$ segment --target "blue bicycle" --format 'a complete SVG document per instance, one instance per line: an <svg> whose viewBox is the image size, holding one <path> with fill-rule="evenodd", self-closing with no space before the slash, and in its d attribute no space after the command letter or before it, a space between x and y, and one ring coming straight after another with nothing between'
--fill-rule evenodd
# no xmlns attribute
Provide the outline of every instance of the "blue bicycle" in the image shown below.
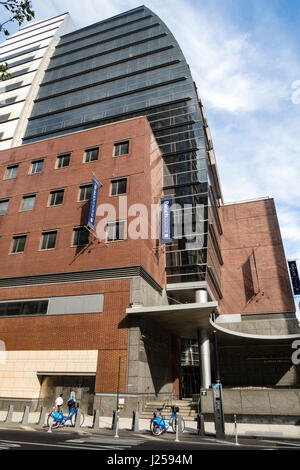
<svg viewBox="0 0 300 470"><path fill-rule="evenodd" d="M72 426L75 426L75 423L77 415L77 410L76 406L72 406L67 416L64 416L62 411L55 411L55 410L48 414L47 425L50 428L55 429L59 427L63 427L68 421L70 421ZM84 421L84 416L81 412L80 419L80 426L82 426Z"/></svg>
<svg viewBox="0 0 300 470"><path fill-rule="evenodd" d="M150 422L150 429L151 433L155 436L159 436L160 435L168 430L171 425L173 432L176 432L177 422L176 415L179 411L179 408L175 406L170 406L170 407L172 411L169 421L166 422L164 417L161 413L161 412L163 408L157 408L158 413L159 411L159 415L158 417L156 412ZM184 431L185 427L185 423L182 417L181 419L181 423L182 431Z"/></svg>

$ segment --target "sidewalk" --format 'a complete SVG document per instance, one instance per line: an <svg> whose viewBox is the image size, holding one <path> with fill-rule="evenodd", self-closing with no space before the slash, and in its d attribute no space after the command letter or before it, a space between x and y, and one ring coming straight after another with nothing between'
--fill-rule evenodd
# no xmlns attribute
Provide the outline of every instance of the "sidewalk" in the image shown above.
<svg viewBox="0 0 300 470"><path fill-rule="evenodd" d="M254 424L238 423L237 428L238 436L245 437L259 437L295 439L300 439L300 426L293 425L259 424ZM0 428L7 426L12 427L17 427L25 429L29 428L36 429L40 414L39 412L30 412L27 424L21 424L23 412L13 412L12 423L4 423L7 415L7 411L0 411ZM93 421L93 417L86 414L83 425L79 430L82 431L97 433L107 430L111 430L112 424L112 417L100 417L99 424L101 429L92 429ZM132 419L120 417L119 426L120 431L122 430L131 431ZM197 433L197 425L196 421L186 421L185 435L189 434L194 435ZM149 419L139 419L139 434L148 433L150 425ZM235 436L234 423L225 423L225 435L231 438ZM205 432L208 435L215 435L215 427L213 422L205 422ZM69 430L69 425L64 428ZM76 430L70 426L70 430Z"/></svg>

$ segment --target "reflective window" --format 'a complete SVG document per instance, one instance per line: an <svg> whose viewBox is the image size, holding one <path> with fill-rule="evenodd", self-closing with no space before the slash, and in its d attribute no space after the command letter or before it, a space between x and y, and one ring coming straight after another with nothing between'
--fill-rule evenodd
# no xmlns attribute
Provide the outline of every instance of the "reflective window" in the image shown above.
<svg viewBox="0 0 300 470"><path fill-rule="evenodd" d="M112 181L111 184L111 195L113 196L118 195L125 194L127 189L127 178L120 178L122 179L117 179Z"/></svg>
<svg viewBox="0 0 300 470"><path fill-rule="evenodd" d="M93 184L85 184L87 185L82 185L80 186L79 197L79 201L86 201L91 199L92 189Z"/></svg>
<svg viewBox="0 0 300 470"><path fill-rule="evenodd" d="M25 195L27 196L23 196L22 204L21 209L22 211L33 210L34 205L35 201L36 195Z"/></svg>
<svg viewBox="0 0 300 470"><path fill-rule="evenodd" d="M115 221L113 222L109 222L107 225L108 229L107 236L107 241L109 242L121 240L124 240L124 233L125 221Z"/></svg>
<svg viewBox="0 0 300 470"><path fill-rule="evenodd" d="M6 214L7 208L8 207L9 199L4 199L6 200L0 200L0 215L2 215Z"/></svg>
<svg viewBox="0 0 300 470"><path fill-rule="evenodd" d="M11 253L20 253L24 252L25 245L27 237L27 235L19 235L13 237L13 242L11 250Z"/></svg>
<svg viewBox="0 0 300 470"><path fill-rule="evenodd" d="M129 141L122 141L124 142L119 142L114 144L114 156L119 156L128 154L129 150Z"/></svg>
<svg viewBox="0 0 300 470"><path fill-rule="evenodd" d="M31 165L31 174L40 173L42 171L43 165L44 160L42 159L34 161L33 161Z"/></svg>
<svg viewBox="0 0 300 470"><path fill-rule="evenodd" d="M50 195L49 206L54 206L61 205L63 202L64 193L64 189L60 189L58 190L54 190L50 192Z"/></svg>
<svg viewBox="0 0 300 470"><path fill-rule="evenodd" d="M44 250L51 249L55 248L56 239L57 235L57 231L56 230L54 231L44 232L42 235L42 239L41 250Z"/></svg>
<svg viewBox="0 0 300 470"><path fill-rule="evenodd" d="M11 165L7 167L6 175L6 179L11 179L16 177L19 165Z"/></svg>
<svg viewBox="0 0 300 470"><path fill-rule="evenodd" d="M78 246L85 245L89 243L89 231L84 227L75 227L73 231L73 246Z"/></svg>
<svg viewBox="0 0 300 470"><path fill-rule="evenodd" d="M69 166L70 162L70 158L71 154L69 152L68 154L60 155L57 158L57 164L56 168L62 168L68 166Z"/></svg>
<svg viewBox="0 0 300 470"><path fill-rule="evenodd" d="M96 147L94 148L88 149L85 151L85 155L84 160L86 162L90 162L98 160L99 148L100 147Z"/></svg>

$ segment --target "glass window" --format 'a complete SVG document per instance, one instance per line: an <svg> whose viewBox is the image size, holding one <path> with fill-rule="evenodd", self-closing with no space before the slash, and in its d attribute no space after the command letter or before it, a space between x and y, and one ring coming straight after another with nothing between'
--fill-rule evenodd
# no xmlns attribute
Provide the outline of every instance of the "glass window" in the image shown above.
<svg viewBox="0 0 300 470"><path fill-rule="evenodd" d="M84 227L76 227L78 228L74 228L73 235L73 246L76 246L85 245L89 243L89 231Z"/></svg>
<svg viewBox="0 0 300 470"><path fill-rule="evenodd" d="M41 315L47 313L48 304L48 300L39 300L41 301L10 302L6 302L0 303L0 316L5 316L26 315Z"/></svg>
<svg viewBox="0 0 300 470"><path fill-rule="evenodd" d="M127 189L127 178L122 178L120 179L119 179L111 181L111 194L112 196L117 195L125 194Z"/></svg>
<svg viewBox="0 0 300 470"><path fill-rule="evenodd" d="M50 231L48 232L44 232L42 235L42 239L41 250L53 249L55 246L56 241L57 231Z"/></svg>
<svg viewBox="0 0 300 470"><path fill-rule="evenodd" d="M30 195L26 196L23 196L22 205L21 210L23 211L32 210L34 206L36 195Z"/></svg>
<svg viewBox="0 0 300 470"><path fill-rule="evenodd" d="M94 147L96 148L88 149L85 152L85 162L89 162L98 160L99 147Z"/></svg>
<svg viewBox="0 0 300 470"><path fill-rule="evenodd" d="M57 158L57 168L61 168L69 166L70 161L70 157L71 155L69 152L68 154L60 155Z"/></svg>
<svg viewBox="0 0 300 470"><path fill-rule="evenodd" d="M37 160L32 162L31 170L31 174L40 173L42 170L44 160L42 158L41 160Z"/></svg>
<svg viewBox="0 0 300 470"><path fill-rule="evenodd" d="M125 221L113 221L115 222L110 222L107 224L108 230L107 240L108 242L113 241L124 240L124 229Z"/></svg>
<svg viewBox="0 0 300 470"><path fill-rule="evenodd" d="M80 187L79 200L80 201L84 201L89 200L91 199L92 189L92 184L86 184L88 185L83 185Z"/></svg>
<svg viewBox="0 0 300 470"><path fill-rule="evenodd" d="M124 155L128 154L129 148L129 141L122 141L124 142L119 142L114 144L114 156L117 156Z"/></svg>
<svg viewBox="0 0 300 470"><path fill-rule="evenodd" d="M11 253L20 253L24 252L25 245L26 241L27 235L19 235L13 237L13 242L11 250Z"/></svg>
<svg viewBox="0 0 300 470"><path fill-rule="evenodd" d="M6 175L6 179L11 179L16 177L18 169L18 165L11 165L13 166L8 166L7 168Z"/></svg>
<svg viewBox="0 0 300 470"><path fill-rule="evenodd" d="M9 199L5 199L7 200L0 200L0 215L2 215L6 214L7 209L9 201Z"/></svg>
<svg viewBox="0 0 300 470"><path fill-rule="evenodd" d="M61 190L55 190L50 192L50 197L49 206L55 206L60 205L63 203L64 189L59 189Z"/></svg>

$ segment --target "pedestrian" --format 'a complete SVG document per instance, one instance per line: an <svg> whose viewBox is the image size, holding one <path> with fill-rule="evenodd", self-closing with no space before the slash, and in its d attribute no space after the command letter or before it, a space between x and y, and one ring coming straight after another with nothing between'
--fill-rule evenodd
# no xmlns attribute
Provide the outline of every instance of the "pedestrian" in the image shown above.
<svg viewBox="0 0 300 470"><path fill-rule="evenodd" d="M55 402L55 406L57 411L60 412L61 410L61 408L63 404L63 394L60 394L57 398Z"/></svg>
<svg viewBox="0 0 300 470"><path fill-rule="evenodd" d="M69 414L71 410L76 404L76 397L74 389L73 390L71 387L70 392L69 398L67 403L69 408Z"/></svg>

